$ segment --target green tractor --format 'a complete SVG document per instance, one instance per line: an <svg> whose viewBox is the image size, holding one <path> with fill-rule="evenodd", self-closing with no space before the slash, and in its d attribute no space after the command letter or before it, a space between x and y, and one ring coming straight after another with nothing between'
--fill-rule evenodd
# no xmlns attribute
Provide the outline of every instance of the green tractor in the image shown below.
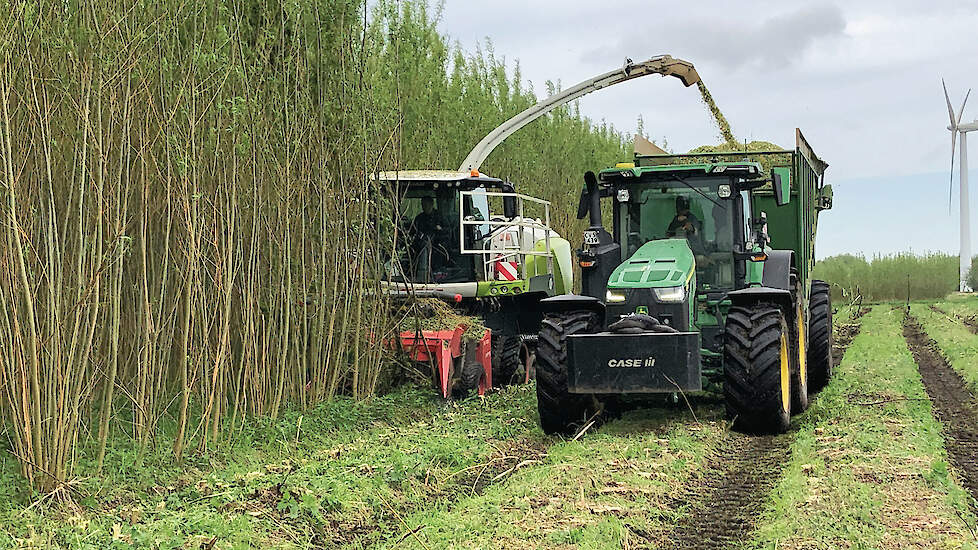
<svg viewBox="0 0 978 550"><path fill-rule="evenodd" d="M543 317L541 299L572 291L572 257L570 244L549 227L549 202L516 193L512 183L474 171L417 170L380 173L377 178L390 192L396 209L398 249L386 263L386 277L381 283L386 293L396 299L435 298L449 303L456 314L478 319L489 331L473 340L464 326L438 326L444 330L402 331L398 345L416 361L433 363L434 377L444 397L466 395L477 388L481 394L490 386L527 380L534 341ZM455 317L442 316L453 325Z"/></svg>
<svg viewBox="0 0 978 550"><path fill-rule="evenodd" d="M823 176L827 164L817 157L798 129L795 150L677 155L636 155L634 161L586 175L578 217L591 216L578 257L582 272L582 295L558 296L542 301L547 311L538 339L536 370L539 416L545 433L573 434L599 416L601 411L624 394L681 394L704 391L721 392L735 428L746 433L781 433L787 430L791 415L805 410L810 396L826 384L832 373L831 302L827 283L811 279L818 212L831 207L832 193ZM601 199L610 200L611 233L602 226Z"/></svg>

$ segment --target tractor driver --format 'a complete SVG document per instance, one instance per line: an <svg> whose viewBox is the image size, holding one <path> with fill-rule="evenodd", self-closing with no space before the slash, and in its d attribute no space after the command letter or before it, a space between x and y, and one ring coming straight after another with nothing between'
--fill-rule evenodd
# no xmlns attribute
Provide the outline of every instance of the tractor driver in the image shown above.
<svg viewBox="0 0 978 550"><path fill-rule="evenodd" d="M690 206L689 199L682 195L678 195L675 202L676 208L676 214L667 229L666 235L669 237L687 237L693 235L699 236L702 224L690 210Z"/></svg>
<svg viewBox="0 0 978 550"><path fill-rule="evenodd" d="M704 245L702 231L702 223L690 210L689 197L680 195L675 198L676 214L666 230L666 237L686 238L695 258L698 266L704 267L709 266L712 262Z"/></svg>

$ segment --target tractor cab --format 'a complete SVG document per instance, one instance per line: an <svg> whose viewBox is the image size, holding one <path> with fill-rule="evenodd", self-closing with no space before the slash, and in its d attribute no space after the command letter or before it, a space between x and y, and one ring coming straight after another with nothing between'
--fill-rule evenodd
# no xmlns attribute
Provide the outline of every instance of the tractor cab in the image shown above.
<svg viewBox="0 0 978 550"><path fill-rule="evenodd" d="M614 213L614 241L620 243L622 263L611 277L610 284L618 283L651 282L658 276L666 277L667 273L695 276L700 289L706 291L729 291L743 286L742 265L738 268L734 252L745 250L751 237L750 218L750 190L761 185L764 175L757 163L719 164L710 163L690 165L636 168L630 163L600 172L599 179L607 188L606 193L615 197ZM653 242L679 239L685 243L691 263L677 272L679 257L664 258L659 251L677 247L677 243L646 246ZM649 261L654 259L657 269L649 269Z"/></svg>

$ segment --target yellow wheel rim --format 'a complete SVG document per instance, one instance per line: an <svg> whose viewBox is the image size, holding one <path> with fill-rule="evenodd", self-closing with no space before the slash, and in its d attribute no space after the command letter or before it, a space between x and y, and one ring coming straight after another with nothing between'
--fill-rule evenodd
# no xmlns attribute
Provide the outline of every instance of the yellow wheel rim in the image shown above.
<svg viewBox="0 0 978 550"><path fill-rule="evenodd" d="M796 317L797 321L797 328L798 340L797 345L800 380L804 383L807 379L807 363L805 323L801 306L799 305Z"/></svg>
<svg viewBox="0 0 978 550"><path fill-rule="evenodd" d="M790 400L790 364L787 337L783 331L780 338L780 368L781 388L782 406L785 412L789 412Z"/></svg>

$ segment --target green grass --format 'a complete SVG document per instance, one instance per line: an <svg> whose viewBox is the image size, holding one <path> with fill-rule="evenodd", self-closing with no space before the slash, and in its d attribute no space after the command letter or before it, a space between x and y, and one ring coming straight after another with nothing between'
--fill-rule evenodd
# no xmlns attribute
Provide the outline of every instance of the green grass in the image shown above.
<svg viewBox="0 0 978 550"><path fill-rule="evenodd" d="M709 452L725 434L722 423L712 420L697 424L681 412L648 409L631 414L578 441L559 442L550 447L545 461L521 470L505 483L492 486L485 493L467 498L450 506L442 506L420 512L407 519L404 532L417 532L399 544L400 537L383 548L594 548L620 548L641 543L653 545L664 538L677 516L667 503L679 496L685 482L707 465Z"/></svg>
<svg viewBox="0 0 978 550"><path fill-rule="evenodd" d="M763 512L751 548L952 548L971 547L972 538L959 514L973 523L966 494L951 476L939 424L934 418L914 363L902 336L902 311L879 305L862 318L862 330L850 346L835 377L800 420L785 473Z"/></svg>
<svg viewBox="0 0 978 550"><path fill-rule="evenodd" d="M159 548L226 548L593 548L658 547L667 539L685 512L684 494L729 436L715 400L693 399L697 423L685 407L652 407L631 412L575 441L546 437L537 426L533 385L516 387L458 403L444 403L427 388L407 388L359 403L342 398L303 414L291 413L276 421L253 421L236 432L234 441L217 451L191 456L181 467L170 463L167 439L140 457L120 435L108 455L103 475L74 482L71 505L27 495L13 459L4 455L0 478L0 547ZM879 305L862 319L862 333L854 340L835 378L807 412L795 419L789 460L761 511L758 530L743 545L750 548L961 548L970 545L968 497L953 479L940 432L901 333L901 311ZM952 334L925 306L913 308L935 333ZM79 461L89 461L94 449L81 447ZM848 309L835 314L837 323L848 322Z"/></svg>
<svg viewBox="0 0 978 550"><path fill-rule="evenodd" d="M442 403L424 389L407 389L357 405L345 398L304 415L292 414L280 421L246 429L235 444L223 452L193 458L180 468L169 463L166 446L139 462L131 452L110 452L104 478L81 480L75 489L76 509L43 503L28 509L5 482L0 507L0 547L36 544L92 548L119 546L177 548L195 540L219 539L218 549L270 545L277 547L335 546L353 532L368 541L398 529L397 515L442 499L459 497L471 479L465 468L484 463L510 449L539 446L543 436L536 425L529 387L495 393L483 402L475 399L459 403ZM15 464L5 458L4 481L16 479Z"/></svg>

